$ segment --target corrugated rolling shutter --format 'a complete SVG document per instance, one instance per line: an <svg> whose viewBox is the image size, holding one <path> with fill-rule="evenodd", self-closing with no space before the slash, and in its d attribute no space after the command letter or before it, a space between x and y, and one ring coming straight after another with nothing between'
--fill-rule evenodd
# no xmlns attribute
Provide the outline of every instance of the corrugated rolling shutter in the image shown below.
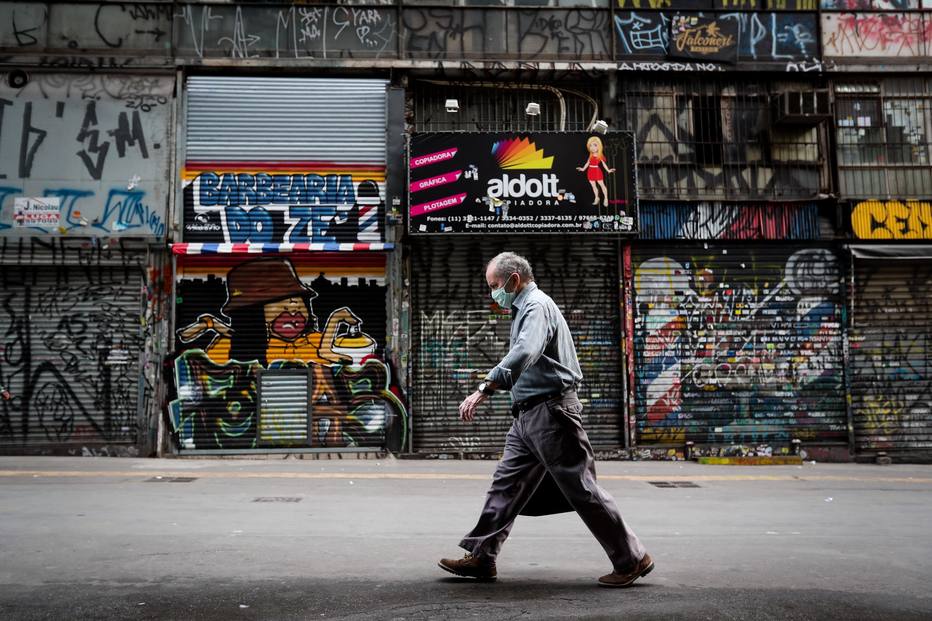
<svg viewBox="0 0 932 621"><path fill-rule="evenodd" d="M596 451L616 450L623 445L623 394L617 241L565 236L544 236L519 239L462 237L454 239L420 238L412 241L412 418L414 451L421 453L500 453L510 423L510 398L507 393L498 393L471 424L458 419L458 404L474 391L481 378L503 358L509 346L510 317L493 304L484 278L487 261L505 249L524 255L531 263L539 286L555 300L563 312L573 334L584 376L580 397L585 407L583 417L592 444Z"/></svg>
<svg viewBox="0 0 932 621"><path fill-rule="evenodd" d="M932 283L932 261L856 260L853 317L851 334L852 402L856 445L859 450L908 451L930 451L932 447L932 299L928 296Z"/></svg>
<svg viewBox="0 0 932 621"><path fill-rule="evenodd" d="M385 162L386 81L374 79L348 79L192 76L187 80L186 157L188 161L237 162L308 161L373 164Z"/></svg>
<svg viewBox="0 0 932 621"><path fill-rule="evenodd" d="M258 378L259 409L258 414L258 443L277 445L299 444L307 445L308 441L310 421L310 398L309 381L310 375L306 369L291 370L284 369L260 372Z"/></svg>
<svg viewBox="0 0 932 621"><path fill-rule="evenodd" d="M688 247L641 247L634 255L637 444L642 445L682 444L687 441L715 444L785 444L794 439L815 443L841 442L847 439L843 379L843 273L836 255L827 248L811 247L711 245Z"/></svg>
<svg viewBox="0 0 932 621"><path fill-rule="evenodd" d="M139 266L48 266L4 265L0 267L0 353L0 386L4 392L0 404L0 451L7 449L97 446L112 444L133 444L137 442L141 381L139 361L144 346L140 321L142 306L142 271Z"/></svg>
<svg viewBox="0 0 932 621"><path fill-rule="evenodd" d="M288 255L196 255L179 257L176 273L174 381L178 395L170 409L179 447L191 450L232 450L279 446L325 448L385 446L388 433L403 433L405 409L391 391L392 376L383 356L386 339L386 312L385 255L381 253L296 253ZM264 440L258 432L263 419L260 404L266 396L259 377L270 380L270 412L277 418ZM286 402L279 401L286 384L300 374L309 375L310 397L299 396L309 385L297 386ZM296 410L300 401L312 415L311 434L299 443L293 433L307 417Z"/></svg>

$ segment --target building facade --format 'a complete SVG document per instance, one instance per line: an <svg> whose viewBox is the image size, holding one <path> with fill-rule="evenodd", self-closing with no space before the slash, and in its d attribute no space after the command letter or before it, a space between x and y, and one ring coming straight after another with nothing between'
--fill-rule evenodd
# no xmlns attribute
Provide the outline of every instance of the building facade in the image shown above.
<svg viewBox="0 0 932 621"><path fill-rule="evenodd" d="M561 305L573 331L586 377L580 393L594 447L602 457L677 458L699 455L776 455L801 451L818 459L926 459L932 455L932 160L932 4L927 0L486 0L347 2L21 2L0 4L0 279L0 453L133 454L383 450L414 455L494 456L509 425L506 396L497 396L473 424L460 423L455 408L506 350L509 316L490 301L483 277L484 261L507 247L530 257L542 287ZM519 229L478 233L427 223L423 189L452 180L412 173L408 155L431 138L473 142L489 138L535 142L630 136L633 155L618 174L634 195L601 194L612 215L567 231ZM475 200L492 218L507 218L508 205L490 193ZM586 183L573 201L589 201Z"/></svg>

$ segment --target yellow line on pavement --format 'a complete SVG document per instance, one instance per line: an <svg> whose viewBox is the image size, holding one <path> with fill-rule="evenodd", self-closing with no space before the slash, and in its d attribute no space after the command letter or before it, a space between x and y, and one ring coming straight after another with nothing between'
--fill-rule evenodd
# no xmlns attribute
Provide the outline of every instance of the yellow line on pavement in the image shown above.
<svg viewBox="0 0 932 621"><path fill-rule="evenodd" d="M339 479L366 480L490 480L490 474L386 472L379 473L367 472L352 473L346 472L225 472L190 470L180 471L64 471L42 470L0 470L0 477L65 478L119 478L186 477L224 479L312 479L316 480ZM894 483L932 484L932 477L863 477L831 475L669 475L659 473L651 475L600 475L598 479L609 481L747 481L826 482L869 482Z"/></svg>

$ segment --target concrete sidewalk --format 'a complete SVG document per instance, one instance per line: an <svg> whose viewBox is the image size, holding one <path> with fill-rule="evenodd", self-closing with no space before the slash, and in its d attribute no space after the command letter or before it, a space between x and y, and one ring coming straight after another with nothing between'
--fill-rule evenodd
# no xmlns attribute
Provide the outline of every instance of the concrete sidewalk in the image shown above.
<svg viewBox="0 0 932 621"><path fill-rule="evenodd" d="M519 519L499 561L499 582L482 585L450 577L435 566L440 557L460 554L455 543L474 523L495 463L491 461L414 460L152 459L0 457L0 619L90 618L113 619L563 619L567 618L798 619L821 618L920 619L932 617L932 539L928 526L932 505L932 466L815 464L773 467L704 466L680 462L599 462L599 477L657 562L657 569L635 588L620 591L596 588L595 578L609 569L604 554L575 514Z"/></svg>

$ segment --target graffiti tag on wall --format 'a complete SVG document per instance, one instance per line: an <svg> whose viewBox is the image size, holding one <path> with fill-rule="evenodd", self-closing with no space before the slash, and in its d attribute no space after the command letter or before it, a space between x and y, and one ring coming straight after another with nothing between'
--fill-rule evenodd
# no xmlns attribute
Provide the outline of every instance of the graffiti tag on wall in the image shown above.
<svg viewBox="0 0 932 621"><path fill-rule="evenodd" d="M932 239L932 203L921 201L887 201L869 200L856 204L851 215L852 226L855 236L861 239Z"/></svg>
<svg viewBox="0 0 932 621"><path fill-rule="evenodd" d="M851 340L852 395L856 440L859 448L882 449L927 449L928 430L932 425L932 342L927 320L932 314L928 292L932 284L932 270L927 264L915 263L908 266L873 262L859 265L859 272L855 286L856 299Z"/></svg>
<svg viewBox="0 0 932 621"><path fill-rule="evenodd" d="M51 279L39 279L39 270L0 270L4 276L0 298L0 385L3 395L0 399L0 444L8 445L84 443L132 443L137 441L137 411L140 395L139 357L143 349L143 336L139 320L139 287L125 285L133 282L130 268L83 266L55 269Z"/></svg>
<svg viewBox="0 0 932 621"><path fill-rule="evenodd" d="M698 441L734 443L785 441L796 438L840 436L844 431L844 409L839 390L842 382L841 341L840 270L834 254L824 249L802 249L785 259L765 259L746 252L737 257L709 255L679 257L659 256L640 261L635 272L636 305L635 331L638 381L636 406L639 443Z"/></svg>
<svg viewBox="0 0 932 621"><path fill-rule="evenodd" d="M8 87L5 75L0 82L0 187L0 234L7 236L54 235L164 237L169 153L167 141L173 79L102 74L88 75L37 74L22 89ZM47 198L57 211L56 217L34 225L23 225L22 212L16 208L16 198Z"/></svg>
<svg viewBox="0 0 932 621"><path fill-rule="evenodd" d="M379 357L385 337L384 257L338 257L315 254L316 259L272 257L248 260L189 257L179 276L177 349L174 364L177 398L169 407L180 447L192 449L249 448L257 447L257 371L307 369L312 387L308 409L312 416L312 431L306 445L321 447L370 446L392 445L396 450L404 445L408 416L387 364Z"/></svg>
<svg viewBox="0 0 932 621"><path fill-rule="evenodd" d="M930 55L929 44L932 39L930 28L929 15L924 13L840 13L838 14L822 14L822 41L825 58L864 57L889 57L893 58L926 57Z"/></svg>

